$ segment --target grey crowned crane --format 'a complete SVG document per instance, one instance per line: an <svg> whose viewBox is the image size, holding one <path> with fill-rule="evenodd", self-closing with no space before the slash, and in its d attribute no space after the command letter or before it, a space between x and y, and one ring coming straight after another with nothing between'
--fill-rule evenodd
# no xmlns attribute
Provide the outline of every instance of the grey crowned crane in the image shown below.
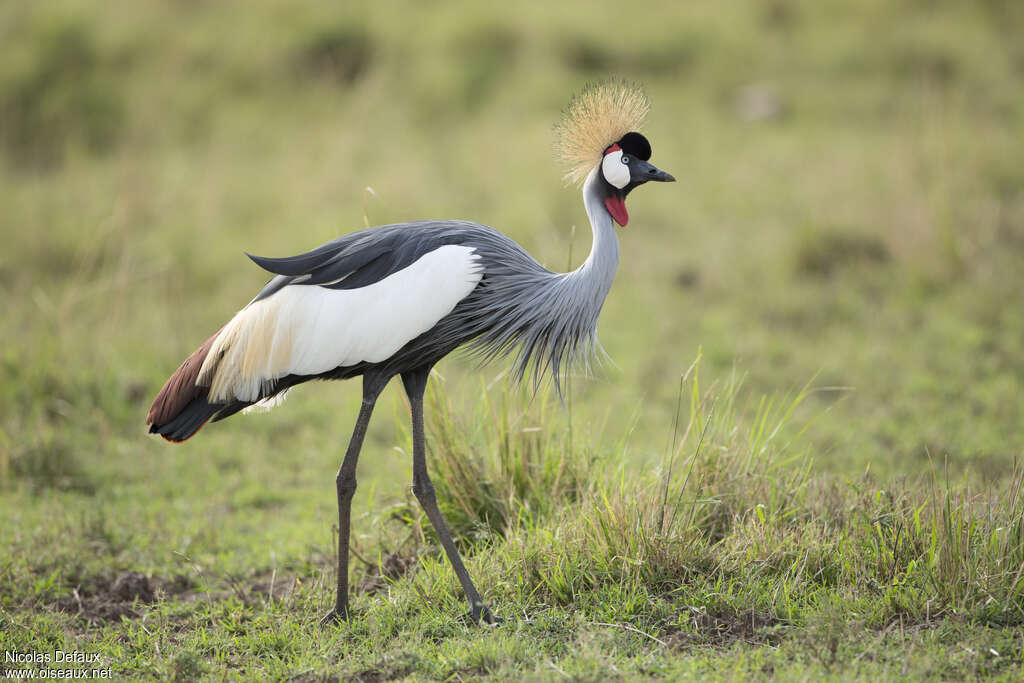
<svg viewBox="0 0 1024 683"><path fill-rule="evenodd" d="M349 618L348 589L350 506L356 487L356 464L375 402L388 381L400 375L411 406L413 453L413 492L425 511L463 587L474 622L497 622L474 586L438 508L425 457L423 398L431 367L464 343L487 359L515 352L516 376L521 379L532 366L535 379L550 371L558 387L570 363L595 349L597 319L616 272L620 249L614 224L627 225L626 195L647 181L673 181L674 177L650 164L651 146L635 129L649 110L646 98L638 88L615 82L585 88L570 104L559 127L558 153L568 166L567 179L582 183L583 202L593 230L592 250L584 263L572 273L551 273L506 235L482 224L452 220L419 221L370 228L340 237L307 253L287 258L249 257L274 276L256 297L186 359L158 393L146 419L151 431L172 442L184 442L209 421L219 421L249 407L274 405L291 387L312 380L362 378L362 404L336 482L339 533L336 604L322 624Z"/></svg>

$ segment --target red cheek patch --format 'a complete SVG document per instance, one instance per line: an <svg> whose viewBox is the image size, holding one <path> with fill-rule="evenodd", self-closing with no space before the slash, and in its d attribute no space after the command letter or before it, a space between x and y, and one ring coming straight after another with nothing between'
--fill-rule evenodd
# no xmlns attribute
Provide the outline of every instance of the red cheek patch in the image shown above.
<svg viewBox="0 0 1024 683"><path fill-rule="evenodd" d="M612 195L604 200L604 204L609 213L612 217L620 226L625 227L629 221L628 213L625 206L624 199L616 195Z"/></svg>

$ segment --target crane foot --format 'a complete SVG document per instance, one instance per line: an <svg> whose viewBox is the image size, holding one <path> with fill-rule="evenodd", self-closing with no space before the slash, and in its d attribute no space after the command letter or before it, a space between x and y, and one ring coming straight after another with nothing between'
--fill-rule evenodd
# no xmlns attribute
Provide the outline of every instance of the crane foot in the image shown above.
<svg viewBox="0 0 1024 683"><path fill-rule="evenodd" d="M504 619L494 615L486 605L480 603L473 606L471 610L466 613L465 617L471 620L475 624L495 627L504 623Z"/></svg>
<svg viewBox="0 0 1024 683"><path fill-rule="evenodd" d="M318 625L322 628L326 628L339 625L343 622L348 621L350 617L350 615L347 609L340 611L336 608L332 608L320 621Z"/></svg>

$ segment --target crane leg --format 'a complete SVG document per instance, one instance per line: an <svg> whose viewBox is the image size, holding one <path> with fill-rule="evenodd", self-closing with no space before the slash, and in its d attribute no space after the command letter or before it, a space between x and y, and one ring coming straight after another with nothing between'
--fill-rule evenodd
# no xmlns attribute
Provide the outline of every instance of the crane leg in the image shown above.
<svg viewBox="0 0 1024 683"><path fill-rule="evenodd" d="M322 627L349 619L348 588L350 522L351 502L357 487L356 472L357 461L375 403L389 378L377 376L363 375L363 397L358 417L342 463L336 477L336 483L338 510L338 539L337 594L335 607L320 621Z"/></svg>
<svg viewBox="0 0 1024 683"><path fill-rule="evenodd" d="M430 366L402 374L403 383L410 402L412 422L413 454L413 492L429 518L455 572L464 590L469 607L469 617L476 623L496 624L500 622L484 603L467 571L437 504L435 489L428 475L425 456L425 445L423 407L423 399Z"/></svg>

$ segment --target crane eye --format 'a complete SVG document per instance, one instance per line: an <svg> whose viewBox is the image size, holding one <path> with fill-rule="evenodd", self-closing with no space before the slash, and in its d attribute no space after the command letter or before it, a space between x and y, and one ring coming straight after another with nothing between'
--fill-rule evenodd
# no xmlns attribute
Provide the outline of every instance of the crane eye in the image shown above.
<svg viewBox="0 0 1024 683"><path fill-rule="evenodd" d="M628 156L624 155L621 158L622 163L628 165L628 164L630 160Z"/></svg>

